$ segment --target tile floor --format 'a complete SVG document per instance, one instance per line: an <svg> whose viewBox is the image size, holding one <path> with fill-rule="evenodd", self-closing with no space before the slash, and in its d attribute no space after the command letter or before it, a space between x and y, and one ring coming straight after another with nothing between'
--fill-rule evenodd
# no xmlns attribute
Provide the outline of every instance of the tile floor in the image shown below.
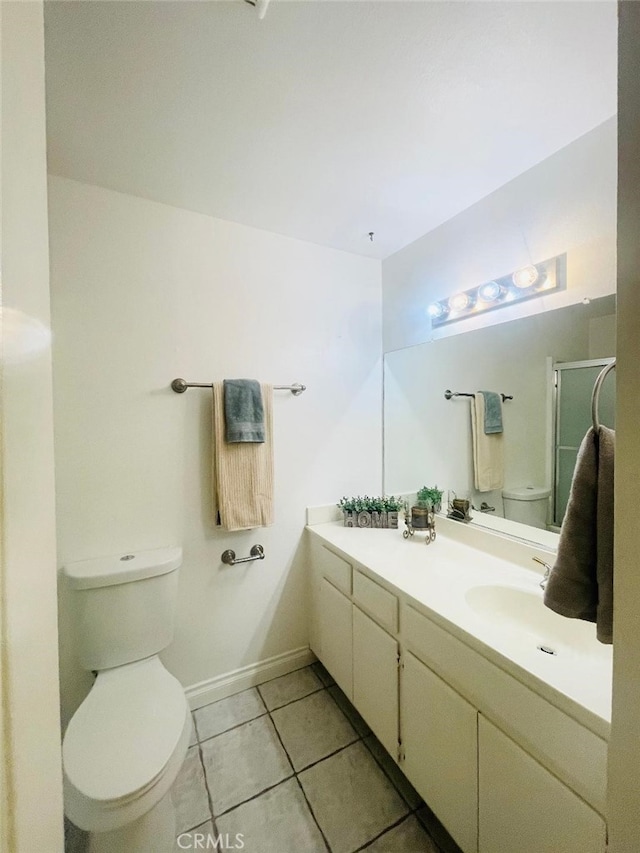
<svg viewBox="0 0 640 853"><path fill-rule="evenodd" d="M196 834L222 836L232 849L236 834L241 834L245 853L352 853L461 853L455 844L422 801L323 667L317 663L194 711L193 741L173 790L178 824L180 841L175 850L195 848Z"/></svg>
<svg viewBox="0 0 640 853"><path fill-rule="evenodd" d="M370 853L462 853L426 806L320 663L314 664L194 711L195 726L187 756L173 789L179 835L175 849L242 849L244 853ZM67 853L81 851L84 845L70 826Z"/></svg>

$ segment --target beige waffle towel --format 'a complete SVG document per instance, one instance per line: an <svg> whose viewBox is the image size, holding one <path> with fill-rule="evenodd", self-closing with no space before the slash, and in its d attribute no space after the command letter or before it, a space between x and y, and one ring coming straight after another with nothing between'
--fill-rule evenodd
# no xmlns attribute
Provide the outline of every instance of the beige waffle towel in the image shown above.
<svg viewBox="0 0 640 853"><path fill-rule="evenodd" d="M213 383L213 473L214 523L220 523L226 530L240 530L271 525L273 521L273 458L272 385L261 384L264 414L265 443L226 443L225 437L223 382Z"/></svg>
<svg viewBox="0 0 640 853"><path fill-rule="evenodd" d="M504 488L503 438L503 433L485 434L484 428L485 418L485 402L483 392L476 392L475 396L471 401L472 444L473 452L474 485L476 490L482 492L491 491Z"/></svg>

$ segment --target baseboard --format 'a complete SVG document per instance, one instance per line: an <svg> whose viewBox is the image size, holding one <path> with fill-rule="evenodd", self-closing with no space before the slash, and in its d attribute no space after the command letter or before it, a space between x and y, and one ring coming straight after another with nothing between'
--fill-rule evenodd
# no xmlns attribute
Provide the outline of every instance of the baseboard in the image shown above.
<svg viewBox="0 0 640 853"><path fill-rule="evenodd" d="M315 661L316 657L308 646L306 646L269 658L265 660L201 682L186 688L185 693L190 706L193 710L262 683L306 666Z"/></svg>

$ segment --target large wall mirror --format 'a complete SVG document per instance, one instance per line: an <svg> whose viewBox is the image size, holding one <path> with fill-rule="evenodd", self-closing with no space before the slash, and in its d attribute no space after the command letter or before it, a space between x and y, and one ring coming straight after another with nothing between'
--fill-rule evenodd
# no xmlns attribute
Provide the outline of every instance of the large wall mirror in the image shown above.
<svg viewBox="0 0 640 853"><path fill-rule="evenodd" d="M591 422L591 391L600 369L615 356L615 294L610 295L386 353L384 364L384 452L385 492L392 493L414 492L423 485L436 485L471 498L473 523L508 532L531 541L552 546L564 513L579 444ZM497 391L513 398L503 403L504 488L482 493L474 490L470 406L471 397L444 397L447 389L454 392ZM545 521L528 526L528 513L511 523L511 510L506 495L523 489L548 495ZM611 372L603 386L599 410L601 423L614 427L615 372Z"/></svg>

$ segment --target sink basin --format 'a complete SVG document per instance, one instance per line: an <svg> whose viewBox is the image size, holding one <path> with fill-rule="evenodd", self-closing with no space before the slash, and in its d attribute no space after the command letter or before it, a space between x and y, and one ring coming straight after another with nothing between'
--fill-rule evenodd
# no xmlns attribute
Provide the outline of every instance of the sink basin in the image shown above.
<svg viewBox="0 0 640 853"><path fill-rule="evenodd" d="M492 626L530 635L535 643L559 654L564 651L590 655L604 653L606 647L596 641L594 624L580 620L567 618L559 615L544 606L542 596L542 590L496 584L472 587L466 593L465 598L469 607L477 614L491 622Z"/></svg>

